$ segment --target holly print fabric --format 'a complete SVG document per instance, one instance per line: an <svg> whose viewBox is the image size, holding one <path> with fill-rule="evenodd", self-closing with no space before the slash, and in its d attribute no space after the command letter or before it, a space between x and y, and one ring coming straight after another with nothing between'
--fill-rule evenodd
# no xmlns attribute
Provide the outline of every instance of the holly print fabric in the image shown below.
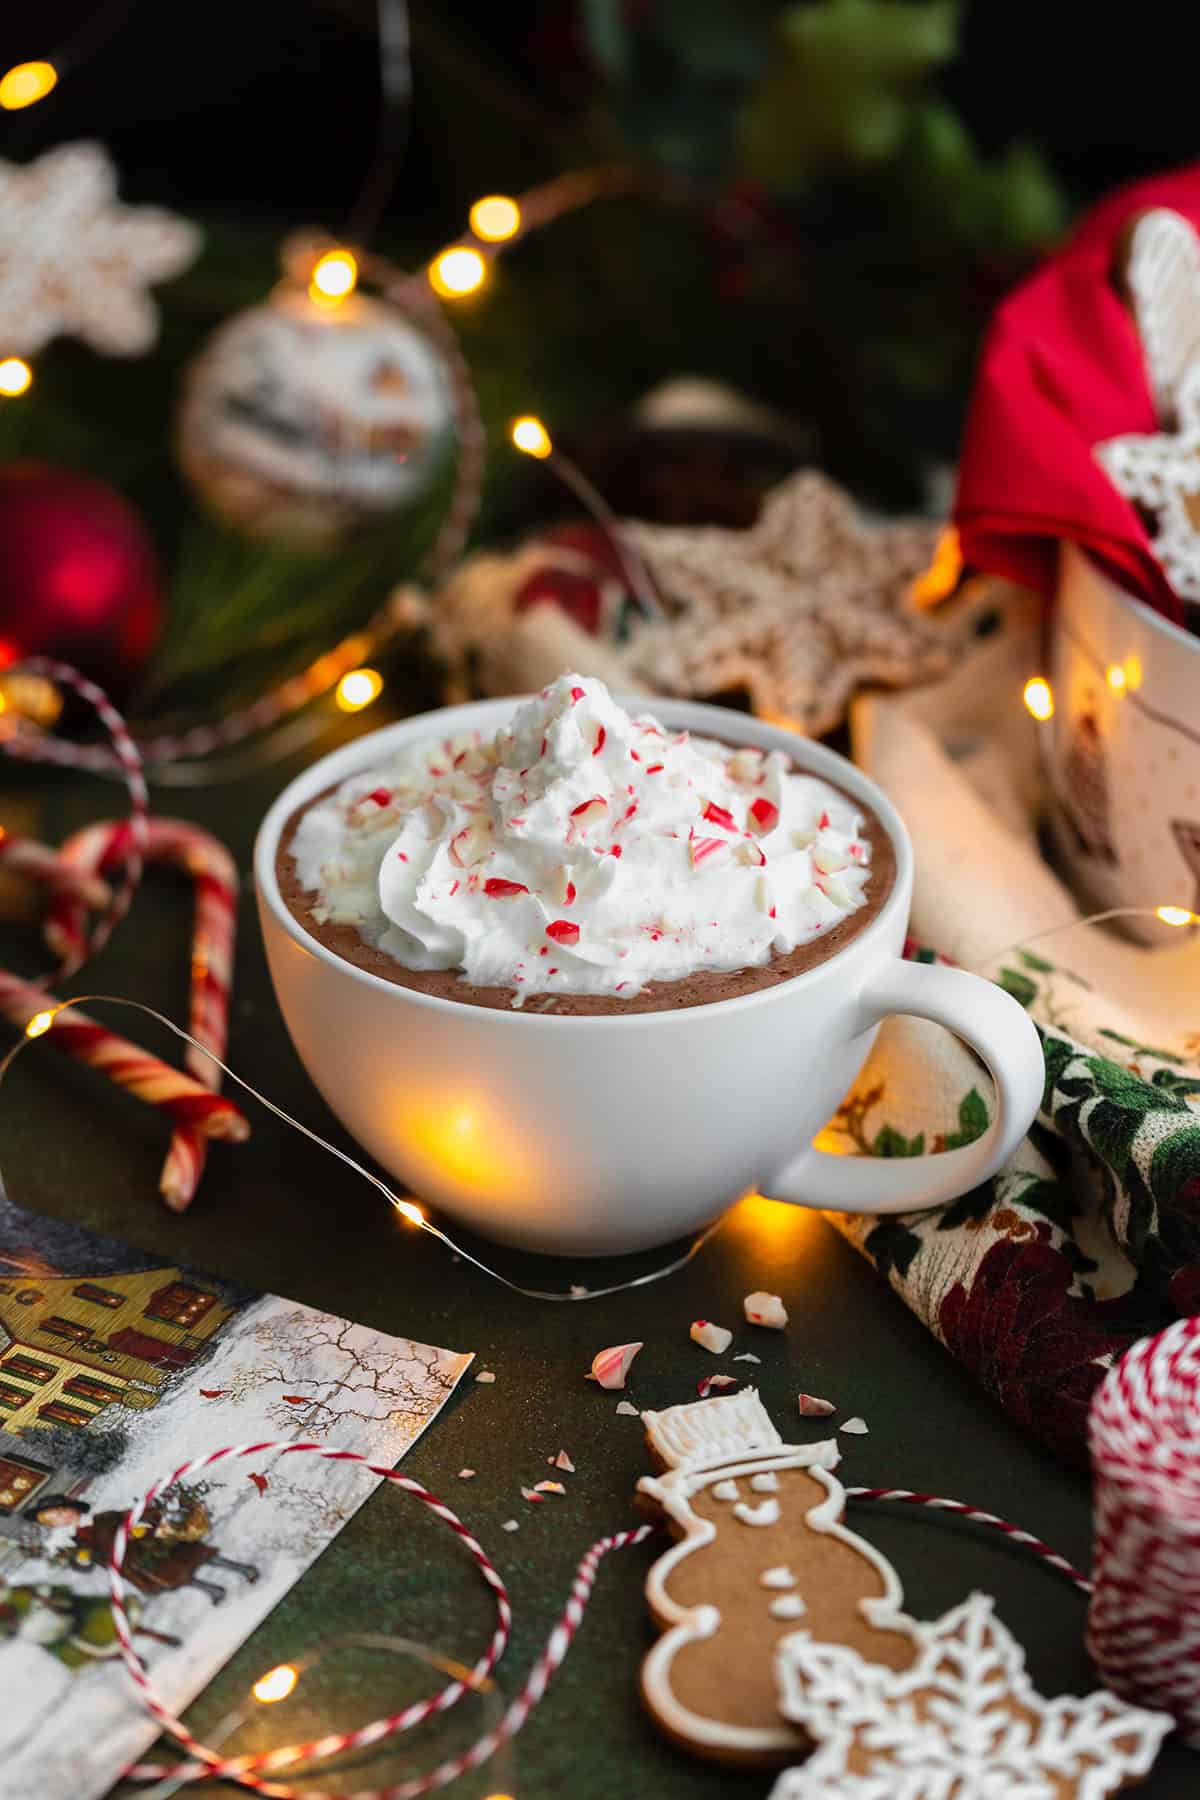
<svg viewBox="0 0 1200 1800"><path fill-rule="evenodd" d="M940 1209L883 1219L859 1215L828 1215L938 1338L1016 1421L1065 1458L1084 1460L1088 1404L1104 1373L1134 1340L1200 1309L1200 1027L1168 1048L1141 1043L1105 1022L1103 1002L1066 970L1027 950L1011 955L996 977L1031 1013L1039 1028L1045 1061L1045 1088L1040 1115L1016 1154L996 1178ZM887 1020L860 1078L821 1141L828 1147L881 1156L920 1155L969 1143L986 1129L992 1103L989 1085L973 1055L946 1032L913 1019ZM915 960L935 961L934 953L910 945Z"/></svg>

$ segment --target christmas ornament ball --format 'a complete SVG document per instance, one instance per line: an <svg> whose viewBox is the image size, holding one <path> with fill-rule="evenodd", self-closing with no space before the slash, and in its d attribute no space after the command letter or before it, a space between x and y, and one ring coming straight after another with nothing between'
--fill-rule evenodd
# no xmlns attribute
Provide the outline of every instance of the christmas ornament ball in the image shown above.
<svg viewBox="0 0 1200 1800"><path fill-rule="evenodd" d="M427 486L449 440L450 396L445 366L428 341L393 305L356 292L335 304L320 304L299 288L284 284L267 302L237 315L219 328L188 373L178 426L177 451L183 471L210 511L252 536L316 549L333 545L354 531L416 498Z"/></svg>
<svg viewBox="0 0 1200 1800"><path fill-rule="evenodd" d="M158 639L165 613L156 551L135 509L106 483L77 472L39 463L16 463L0 466L0 667L33 655L49 655L75 666L117 697L129 691L143 670Z"/></svg>

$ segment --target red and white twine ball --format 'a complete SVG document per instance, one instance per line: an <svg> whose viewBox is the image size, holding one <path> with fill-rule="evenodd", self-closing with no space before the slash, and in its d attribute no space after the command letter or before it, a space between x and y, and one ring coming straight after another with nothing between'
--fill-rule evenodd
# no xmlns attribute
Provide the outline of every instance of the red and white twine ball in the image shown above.
<svg viewBox="0 0 1200 1800"><path fill-rule="evenodd" d="M1187 1318L1134 1345L1100 1386L1090 1412L1089 1441L1094 1479L1094 1593L1088 1615L1088 1649L1108 1686L1130 1702L1171 1712L1185 1741L1200 1748L1200 1318Z"/></svg>

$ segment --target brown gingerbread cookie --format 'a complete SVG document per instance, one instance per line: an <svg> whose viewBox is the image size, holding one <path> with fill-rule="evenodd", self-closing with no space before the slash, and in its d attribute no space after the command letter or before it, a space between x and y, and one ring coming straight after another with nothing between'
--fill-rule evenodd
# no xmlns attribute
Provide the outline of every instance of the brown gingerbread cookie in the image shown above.
<svg viewBox="0 0 1200 1800"><path fill-rule="evenodd" d="M675 1742L701 1756L734 1766L774 1766L802 1755L810 1743L802 1729L781 1719L774 1658L779 1640L801 1628L818 1640L846 1645L869 1663L905 1670L916 1656L916 1625L903 1611L903 1595L895 1570L874 1548L843 1525L845 1491L832 1473L840 1452L832 1440L804 1446L785 1445L753 1388L729 1396L642 1414L652 1457L661 1473L638 1482L643 1507L663 1517L677 1542L650 1569L645 1586L648 1604L661 1636L644 1660L640 1684L650 1715Z"/></svg>

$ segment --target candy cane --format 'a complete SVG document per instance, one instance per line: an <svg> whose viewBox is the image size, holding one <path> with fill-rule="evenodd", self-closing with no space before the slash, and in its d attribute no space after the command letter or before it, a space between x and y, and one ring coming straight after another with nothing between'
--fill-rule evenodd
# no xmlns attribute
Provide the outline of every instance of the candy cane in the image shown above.
<svg viewBox="0 0 1200 1800"><path fill-rule="evenodd" d="M111 738L111 750L102 751L107 767L114 761L126 784L130 798L130 812L126 825L127 839L122 882L108 897L107 910L92 930L90 938L70 948L59 962L58 979L66 979L80 968L87 955L99 951L128 911L141 876L147 831L146 824L148 797L142 767L142 758L123 718L100 687L67 664L52 659L39 657L25 660L21 666L77 693L93 708ZM4 753L29 760L40 760L49 746L63 747L63 741L40 735L26 736L18 733L0 741Z"/></svg>
<svg viewBox="0 0 1200 1800"><path fill-rule="evenodd" d="M249 1124L237 1106L226 1097L210 1091L190 1075L173 1068L87 1016L75 1007L63 1005L38 986L0 970L0 1014L25 1030L38 1015L51 1014L45 1033L48 1040L83 1063L104 1073L111 1081L167 1114L174 1122L192 1127L208 1138L239 1143L249 1137Z"/></svg>
<svg viewBox="0 0 1200 1800"><path fill-rule="evenodd" d="M75 868L63 860L58 851L35 840L0 828L0 865L44 885L56 899L74 903L93 910L105 908L111 903L112 894L108 884L95 875Z"/></svg>
<svg viewBox="0 0 1200 1800"><path fill-rule="evenodd" d="M216 1093L220 1083L220 1070L204 1050L223 1058L227 1042L229 1001L236 928L238 877L232 857L214 836L185 821L151 816L147 825L146 863L166 863L188 873L196 887L190 979L189 1030L198 1043L185 1048L184 1063L203 1086ZM184 1211L194 1196L206 1159L206 1139L193 1125L176 1125L160 1181L160 1190L171 1210ZM79 871L103 871L119 864L128 842L123 824L103 821L85 828L63 844L61 857ZM87 939L82 909L64 898L51 906L45 935L60 956Z"/></svg>

